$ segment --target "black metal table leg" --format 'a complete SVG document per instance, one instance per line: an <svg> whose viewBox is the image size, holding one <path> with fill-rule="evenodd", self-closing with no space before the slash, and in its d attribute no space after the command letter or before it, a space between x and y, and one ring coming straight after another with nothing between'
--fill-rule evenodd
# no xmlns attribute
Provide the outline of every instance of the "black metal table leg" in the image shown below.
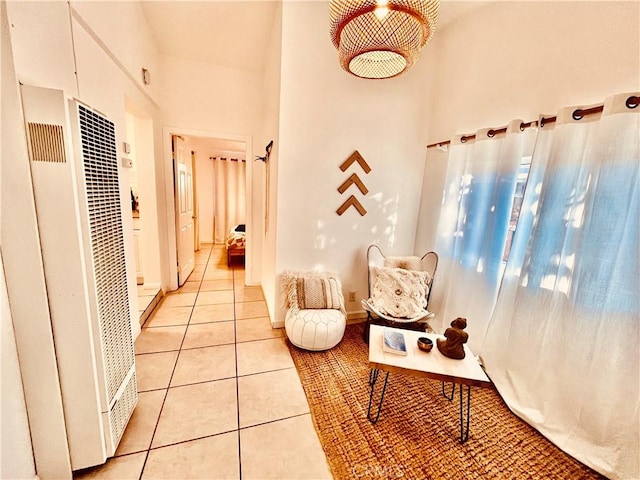
<svg viewBox="0 0 640 480"><path fill-rule="evenodd" d="M443 380L442 385L442 395L450 401L452 401L454 397L455 391L455 383L452 383L452 385L451 394L447 394L445 391L445 383Z"/></svg>
<svg viewBox="0 0 640 480"><path fill-rule="evenodd" d="M369 378L370 390L370 395L368 407L367 417L370 422L374 424L377 423L380 413L385 393L389 375L389 372L386 372L380 398L378 405L377 410L375 417L372 417L371 410L372 403L375 389L375 385L377 381L379 374L380 373L378 369L371 369Z"/></svg>
<svg viewBox="0 0 640 480"><path fill-rule="evenodd" d="M374 368L375 369L370 369L369 382L370 387L375 384L376 381L379 374L379 370Z"/></svg>
<svg viewBox="0 0 640 480"><path fill-rule="evenodd" d="M470 414L471 392L471 387L468 385L459 385L459 399L460 397L459 408L460 434L460 442L465 443L469 437ZM443 380L442 385L442 395L450 401L452 401L455 395L456 384L452 382L451 394L445 391L445 383ZM465 416L465 386L466 388L466 419Z"/></svg>
<svg viewBox="0 0 640 480"><path fill-rule="evenodd" d="M464 395L464 385L460 385L460 442L464 443L468 440L469 436L470 413L471 393L471 388L468 384L466 387L466 424L465 426L464 415L463 399Z"/></svg>

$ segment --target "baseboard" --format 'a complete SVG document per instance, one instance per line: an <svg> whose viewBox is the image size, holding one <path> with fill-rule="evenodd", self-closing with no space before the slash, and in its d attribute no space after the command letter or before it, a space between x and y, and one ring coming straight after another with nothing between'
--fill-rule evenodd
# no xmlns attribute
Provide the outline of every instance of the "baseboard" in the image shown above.
<svg viewBox="0 0 640 480"><path fill-rule="evenodd" d="M364 310L360 310L360 311L351 312L347 312L347 319L346 321L347 325L361 323L365 322L367 318L367 314Z"/></svg>
<svg viewBox="0 0 640 480"><path fill-rule="evenodd" d="M160 302L164 295L163 290L159 289L153 299L140 316L139 322L142 327L146 321L151 315Z"/></svg>

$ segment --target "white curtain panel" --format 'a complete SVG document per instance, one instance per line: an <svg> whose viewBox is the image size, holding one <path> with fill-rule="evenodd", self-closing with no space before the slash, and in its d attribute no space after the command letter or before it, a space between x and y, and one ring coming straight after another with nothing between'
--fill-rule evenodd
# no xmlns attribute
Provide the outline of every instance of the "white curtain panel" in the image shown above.
<svg viewBox="0 0 640 480"><path fill-rule="evenodd" d="M238 224L245 223L245 191L246 163L242 161L234 160L223 158L214 158L214 220L214 242L218 244L225 243L229 230Z"/></svg>
<svg viewBox="0 0 640 480"><path fill-rule="evenodd" d="M520 130L521 120L513 120L505 133L489 137L489 129L477 131L475 141L462 142L462 136L455 137L451 142L445 186L436 242L436 250L440 257L437 282L434 287L441 307L432 326L442 332L454 318L463 317L468 321L469 344L474 353L478 353L493 309L503 269L503 257L518 174L523 159L531 158L535 136L535 129Z"/></svg>
<svg viewBox="0 0 640 480"><path fill-rule="evenodd" d="M610 478L640 478L640 367L640 260L639 256L640 188L640 107L628 108L624 103L631 95L625 94L607 98L602 115L590 115L578 120L571 118L576 107L560 110L556 123L543 126L539 131L521 214L495 308L482 348L482 354L487 372L510 408L566 452Z"/></svg>

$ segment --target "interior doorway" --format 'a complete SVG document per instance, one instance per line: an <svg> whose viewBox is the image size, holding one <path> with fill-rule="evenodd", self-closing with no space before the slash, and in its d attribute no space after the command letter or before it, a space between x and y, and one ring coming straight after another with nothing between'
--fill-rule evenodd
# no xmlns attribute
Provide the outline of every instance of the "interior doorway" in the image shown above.
<svg viewBox="0 0 640 480"><path fill-rule="evenodd" d="M252 161L252 142L250 137L230 134L223 134L166 127L164 131L165 148L171 145L170 139L177 134L184 139L186 149L191 155L193 178L194 227L198 230L190 240L193 250L197 248L198 243L221 243L218 224L218 235L216 239L216 215L215 208L221 191L215 187L215 173L214 158L224 158L228 161L243 161L247 172L243 178L244 196L244 222L246 226L245 275L247 284L257 284L252 275L256 244L254 243L252 221L255 217L252 207ZM182 247L177 228L174 235L175 246L171 249L176 261L170 263L173 267L172 278L176 279L174 290L178 285L178 253ZM171 197L173 201L171 212L177 212L175 201L179 202L179 198L175 193L175 185ZM180 217L175 213L170 224L176 225ZM176 168L171 159L172 168Z"/></svg>
<svg viewBox="0 0 640 480"><path fill-rule="evenodd" d="M136 260L136 275L138 306L141 324L160 298L161 285L160 246L158 223L158 208L152 119L141 109L127 99L125 114L125 139L128 158L132 160L132 166L129 170L130 178L131 213L133 226L134 248Z"/></svg>

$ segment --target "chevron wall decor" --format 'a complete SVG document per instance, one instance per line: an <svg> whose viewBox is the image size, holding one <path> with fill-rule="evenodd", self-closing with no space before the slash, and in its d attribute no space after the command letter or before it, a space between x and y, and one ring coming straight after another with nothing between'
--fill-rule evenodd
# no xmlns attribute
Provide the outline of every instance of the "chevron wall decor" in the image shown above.
<svg viewBox="0 0 640 480"><path fill-rule="evenodd" d="M352 173L338 188L338 193L343 194L354 184L363 196L368 193L368 189L356 173ZM354 153L346 160L340 166L341 171L345 172L352 164L357 163L360 168L367 174L371 171L370 167L358 151L354 151ZM337 214L341 216L350 207L354 207L358 212L362 216L366 215L367 211L359 200L352 194L347 199L337 210Z"/></svg>

